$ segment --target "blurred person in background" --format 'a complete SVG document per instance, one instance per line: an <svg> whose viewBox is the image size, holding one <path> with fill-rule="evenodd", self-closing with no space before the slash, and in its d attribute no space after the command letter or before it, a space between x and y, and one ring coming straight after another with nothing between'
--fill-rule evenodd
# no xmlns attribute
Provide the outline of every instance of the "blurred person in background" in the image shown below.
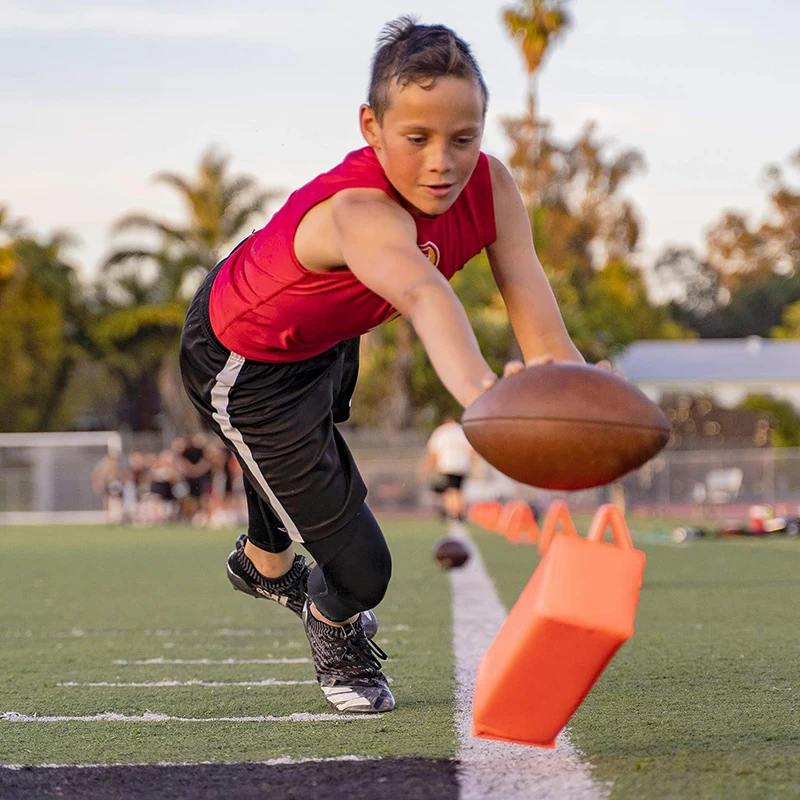
<svg viewBox="0 0 800 800"><path fill-rule="evenodd" d="M139 521L139 509L141 500L149 488L149 482L147 462L146 456L140 450L133 450L128 457L128 467L123 492L126 520L133 522Z"/></svg>
<svg viewBox="0 0 800 800"><path fill-rule="evenodd" d="M207 522L212 484L213 465L212 461L213 455L208 452L207 437L202 433L196 433L188 437L176 440L173 447L178 457L178 465L189 492L182 500L181 506L182 514L195 525L203 525Z"/></svg>
<svg viewBox="0 0 800 800"><path fill-rule="evenodd" d="M425 458L422 465L422 474L428 477L429 487L439 498L439 512L446 524L448 536L463 538L466 534L466 505L464 496L463 485L472 469L476 454L466 437L460 424L454 417L447 417L443 423L433 431L427 442Z"/></svg>
<svg viewBox="0 0 800 800"><path fill-rule="evenodd" d="M237 525L238 516L234 507L233 496L234 477L232 463L236 461L222 443L208 445L206 455L212 465L211 489L209 497L208 524L212 527L221 527Z"/></svg>
<svg viewBox="0 0 800 800"><path fill-rule="evenodd" d="M120 457L118 453L109 449L95 466L92 473L92 486L94 493L103 498L103 503L106 516L106 521L110 524L117 524L123 521L125 512L123 497L126 478L126 473L122 466Z"/></svg>
<svg viewBox="0 0 800 800"><path fill-rule="evenodd" d="M188 488L182 480L181 475L175 464L175 457L172 450L166 449L159 453L149 471L149 489L142 502L142 520L149 523L161 523L175 519L178 515L178 505L179 499L188 493Z"/></svg>

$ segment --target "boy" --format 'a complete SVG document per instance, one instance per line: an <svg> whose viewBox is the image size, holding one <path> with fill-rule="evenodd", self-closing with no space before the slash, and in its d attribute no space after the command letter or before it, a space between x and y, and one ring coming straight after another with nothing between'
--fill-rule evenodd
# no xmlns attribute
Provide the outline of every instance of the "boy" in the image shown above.
<svg viewBox="0 0 800 800"><path fill-rule="evenodd" d="M202 415L239 459L245 474L250 524L228 559L228 577L239 590L276 600L302 617L321 691L338 711L383 713L395 705L380 664L386 656L369 637L377 623L366 613L382 601L391 575L391 559L383 534L365 502L366 489L346 444L333 423L347 420L358 367L358 337L399 312L411 322L444 385L464 408L496 381L448 279L485 246L524 358L531 364L554 359L584 361L567 335L552 293L534 251L529 220L512 177L502 163L480 152L488 93L469 47L444 26L421 26L406 16L387 25L374 58L368 102L360 108L360 127L368 146L349 154L341 164L297 190L263 229L252 234L209 274L190 307L180 347L184 386ZM317 562L311 570L291 542L301 542ZM507 371L524 368L516 362Z"/></svg>

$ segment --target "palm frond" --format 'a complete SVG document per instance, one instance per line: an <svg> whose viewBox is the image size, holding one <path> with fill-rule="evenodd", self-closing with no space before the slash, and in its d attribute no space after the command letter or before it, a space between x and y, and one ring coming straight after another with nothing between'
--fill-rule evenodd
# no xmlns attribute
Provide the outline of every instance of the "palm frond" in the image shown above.
<svg viewBox="0 0 800 800"><path fill-rule="evenodd" d="M109 256L102 262L100 267L101 271L106 271L115 266L126 263L152 259L154 260L158 257L156 251L151 250L130 248L132 249L119 250Z"/></svg>
<svg viewBox="0 0 800 800"><path fill-rule="evenodd" d="M112 226L112 233L122 233L133 230L141 230L159 233L169 240L180 242L185 241L189 231L174 226L166 222L143 213L136 212L124 216L115 221Z"/></svg>

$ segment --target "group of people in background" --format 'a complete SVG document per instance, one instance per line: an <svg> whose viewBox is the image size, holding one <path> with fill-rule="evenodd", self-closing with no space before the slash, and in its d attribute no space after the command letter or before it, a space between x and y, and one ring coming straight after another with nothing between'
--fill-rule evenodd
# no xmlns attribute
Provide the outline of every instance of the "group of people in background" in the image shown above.
<svg viewBox="0 0 800 800"><path fill-rule="evenodd" d="M177 521L189 522L197 527L222 527L240 524L248 518L241 467L235 458L221 443L201 433L175 439L169 448L156 453L145 453L136 449L126 457L110 451L95 466L92 478L94 492L103 498L108 522L149 525Z"/></svg>
<svg viewBox="0 0 800 800"><path fill-rule="evenodd" d="M202 432L175 439L169 448L152 454L134 450L127 457L115 452L108 452L95 466L92 479L94 492L103 499L108 522L148 525L177 521L189 522L197 527L222 527L246 524L247 508L241 468L237 460L217 439ZM438 509L450 536L463 536L466 513L463 485L473 466L476 456L456 419L449 418L433 432L428 441L425 458L420 466L420 476L438 499Z"/></svg>

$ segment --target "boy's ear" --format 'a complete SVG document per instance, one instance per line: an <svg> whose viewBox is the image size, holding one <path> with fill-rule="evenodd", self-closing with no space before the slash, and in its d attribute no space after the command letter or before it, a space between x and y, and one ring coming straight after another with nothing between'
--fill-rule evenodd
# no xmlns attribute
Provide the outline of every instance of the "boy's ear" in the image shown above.
<svg viewBox="0 0 800 800"><path fill-rule="evenodd" d="M375 148L380 147L379 125L372 108L368 104L363 104L360 108L360 126L362 134L367 144Z"/></svg>

